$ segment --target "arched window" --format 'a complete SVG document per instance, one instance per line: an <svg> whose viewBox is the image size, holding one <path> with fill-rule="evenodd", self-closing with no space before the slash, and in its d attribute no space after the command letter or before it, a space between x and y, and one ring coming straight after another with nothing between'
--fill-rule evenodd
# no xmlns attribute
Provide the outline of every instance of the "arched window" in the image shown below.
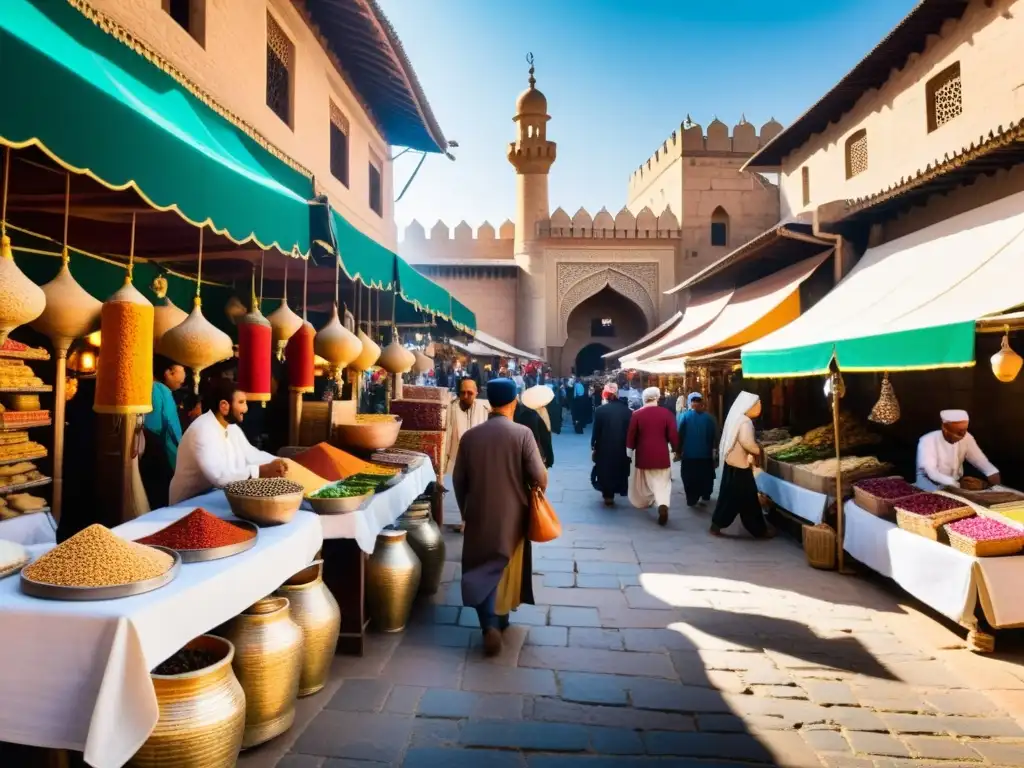
<svg viewBox="0 0 1024 768"><path fill-rule="evenodd" d="M711 246L727 246L729 239L729 216L723 207L719 206L714 211L711 218Z"/></svg>
<svg viewBox="0 0 1024 768"><path fill-rule="evenodd" d="M860 129L852 134L847 140L845 146L846 179L850 179L868 169L868 147L866 129Z"/></svg>

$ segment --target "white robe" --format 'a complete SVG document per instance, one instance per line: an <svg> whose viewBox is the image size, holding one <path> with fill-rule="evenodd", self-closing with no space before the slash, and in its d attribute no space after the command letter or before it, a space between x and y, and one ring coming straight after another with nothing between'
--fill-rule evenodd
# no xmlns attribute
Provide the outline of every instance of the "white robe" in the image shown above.
<svg viewBox="0 0 1024 768"><path fill-rule="evenodd" d="M458 401L453 402L449 407L445 453L444 471L446 476L446 480L450 480L456 461L459 447L462 437L468 429L478 426L486 421L490 410L488 404L478 398L468 411L464 411ZM446 481L446 487L451 488L451 483Z"/></svg>
<svg viewBox="0 0 1024 768"><path fill-rule="evenodd" d="M943 486L957 486L964 473L963 466L966 459L987 478L998 473L998 469L992 464L981 450L973 436L968 432L962 440L950 444L939 429L924 435L919 441L917 455L917 485L924 490L933 491Z"/></svg>
<svg viewBox="0 0 1024 768"><path fill-rule="evenodd" d="M670 506L672 483L671 468L657 469L637 469L635 460L632 460L631 466L628 490L628 498L632 506L638 509L646 509L652 506Z"/></svg>

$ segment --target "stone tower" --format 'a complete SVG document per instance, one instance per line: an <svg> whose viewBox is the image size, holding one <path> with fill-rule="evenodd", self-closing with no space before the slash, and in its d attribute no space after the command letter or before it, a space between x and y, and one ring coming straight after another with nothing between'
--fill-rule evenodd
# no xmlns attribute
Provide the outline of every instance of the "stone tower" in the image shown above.
<svg viewBox="0 0 1024 768"><path fill-rule="evenodd" d="M517 98L515 119L517 139L509 144L507 157L517 173L517 206L514 249L515 259L521 270L518 287L517 328L517 345L522 349L542 355L546 354L545 321L545 269L538 225L549 218L548 173L556 157L556 144L547 139L546 126L549 119L546 97L537 89L532 54L527 57L529 64L529 87Z"/></svg>

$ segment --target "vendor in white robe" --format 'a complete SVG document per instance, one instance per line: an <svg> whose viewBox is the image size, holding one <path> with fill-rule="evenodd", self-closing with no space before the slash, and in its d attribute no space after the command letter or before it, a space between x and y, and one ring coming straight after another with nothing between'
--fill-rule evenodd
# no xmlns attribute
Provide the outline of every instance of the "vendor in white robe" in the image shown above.
<svg viewBox="0 0 1024 768"><path fill-rule="evenodd" d="M462 437L471 428L486 423L490 411L489 404L478 398L477 382L470 378L462 378L458 386L458 399L450 404L447 421L448 427L444 453L445 488L453 489L452 477Z"/></svg>
<svg viewBox="0 0 1024 768"><path fill-rule="evenodd" d="M236 481L255 478L283 478L288 468L284 460L259 450L250 444L239 426L248 410L245 393L231 379L219 378L211 381L203 399L204 413L193 421L183 435L179 444L175 472L170 484L169 503L173 505Z"/></svg>
<svg viewBox="0 0 1024 768"><path fill-rule="evenodd" d="M1000 483L1000 472L986 457L972 435L968 432L969 416L965 410L945 410L940 413L942 422L941 429L929 433L920 438L917 453L917 485L924 490L933 491L945 486L961 487L968 490L978 490L984 486L983 482L974 478L964 478L964 464L965 460L982 473L992 486Z"/></svg>

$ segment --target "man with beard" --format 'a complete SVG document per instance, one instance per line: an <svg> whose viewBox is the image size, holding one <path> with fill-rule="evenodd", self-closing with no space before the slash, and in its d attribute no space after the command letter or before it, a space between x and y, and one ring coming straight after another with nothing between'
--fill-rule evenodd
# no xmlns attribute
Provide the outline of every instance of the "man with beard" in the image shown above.
<svg viewBox="0 0 1024 768"><path fill-rule="evenodd" d="M605 506L614 506L614 495L626 496L628 492L630 465L626 447L628 432L632 414L626 402L618 398L618 386L614 383L607 383L604 389L605 404L598 408L595 414L592 441L593 456L596 473L596 488L601 491Z"/></svg>
<svg viewBox="0 0 1024 768"><path fill-rule="evenodd" d="M175 473L170 486L169 500L172 505L236 481L259 477L278 478L285 476L287 466L284 461L252 447L239 426L248 410L245 393L232 380L221 378L212 380L203 398L204 413L195 420L185 432L179 445Z"/></svg>

